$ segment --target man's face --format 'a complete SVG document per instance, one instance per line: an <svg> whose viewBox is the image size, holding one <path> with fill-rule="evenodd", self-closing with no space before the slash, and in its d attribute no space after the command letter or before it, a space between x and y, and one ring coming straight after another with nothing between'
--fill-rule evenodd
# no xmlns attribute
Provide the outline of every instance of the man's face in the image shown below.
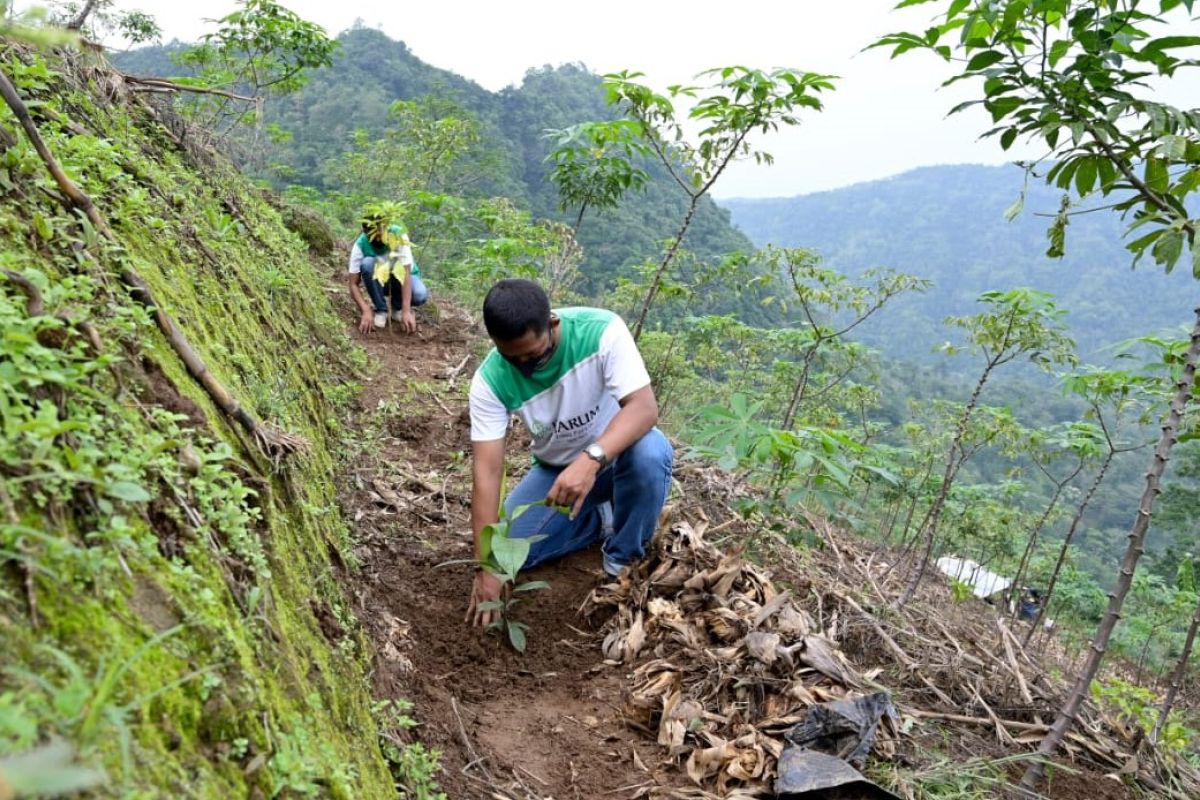
<svg viewBox="0 0 1200 800"><path fill-rule="evenodd" d="M506 341L495 340L497 351L524 376L530 377L549 362L553 355L557 346L559 333L559 319L552 313L548 329L538 334L531 330L527 330L519 337Z"/></svg>

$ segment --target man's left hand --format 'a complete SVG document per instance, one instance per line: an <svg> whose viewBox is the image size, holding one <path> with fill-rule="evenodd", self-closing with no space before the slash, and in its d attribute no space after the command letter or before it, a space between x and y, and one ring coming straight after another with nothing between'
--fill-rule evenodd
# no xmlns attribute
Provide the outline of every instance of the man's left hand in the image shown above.
<svg viewBox="0 0 1200 800"><path fill-rule="evenodd" d="M599 466L595 460L584 454L579 457L559 473L558 477L547 494L546 500L549 505L565 506L571 508L570 519L575 520L588 494L594 485Z"/></svg>
<svg viewBox="0 0 1200 800"><path fill-rule="evenodd" d="M403 330L407 333L414 333L417 329L417 325L415 316L411 310L401 312L402 316L401 325Z"/></svg>

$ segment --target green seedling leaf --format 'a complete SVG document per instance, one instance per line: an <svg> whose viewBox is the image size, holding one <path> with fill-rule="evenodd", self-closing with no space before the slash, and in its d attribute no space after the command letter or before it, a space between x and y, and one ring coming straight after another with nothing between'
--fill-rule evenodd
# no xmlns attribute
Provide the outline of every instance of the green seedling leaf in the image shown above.
<svg viewBox="0 0 1200 800"><path fill-rule="evenodd" d="M510 643L516 651L523 653L526 648L526 636L521 623L516 623L511 621L507 621L507 632Z"/></svg>
<svg viewBox="0 0 1200 800"><path fill-rule="evenodd" d="M526 539L514 539L498 533L491 540L492 553L504 576L510 581L514 579L524 564L530 549L530 542Z"/></svg>
<svg viewBox="0 0 1200 800"><path fill-rule="evenodd" d="M507 522L510 524L526 512L529 508L545 504L539 501L520 505L515 507L507 516Z"/></svg>
<svg viewBox="0 0 1200 800"><path fill-rule="evenodd" d="M494 600L490 601L486 601L478 604L477 608L484 611L493 610L500 610L505 607L505 603L500 600Z"/></svg>
<svg viewBox="0 0 1200 800"><path fill-rule="evenodd" d="M513 592L523 592L541 589L550 589L548 582L541 580L535 580L522 583L514 588Z"/></svg>

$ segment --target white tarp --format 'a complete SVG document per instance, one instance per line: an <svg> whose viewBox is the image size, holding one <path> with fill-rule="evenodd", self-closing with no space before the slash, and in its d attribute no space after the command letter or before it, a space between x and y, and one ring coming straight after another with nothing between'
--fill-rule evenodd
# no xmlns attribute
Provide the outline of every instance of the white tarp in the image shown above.
<svg viewBox="0 0 1200 800"><path fill-rule="evenodd" d="M944 574L970 586L973 594L980 598L985 598L1008 588L1011 584L1011 580L988 570L972 560L951 556L943 556L936 561L937 568Z"/></svg>

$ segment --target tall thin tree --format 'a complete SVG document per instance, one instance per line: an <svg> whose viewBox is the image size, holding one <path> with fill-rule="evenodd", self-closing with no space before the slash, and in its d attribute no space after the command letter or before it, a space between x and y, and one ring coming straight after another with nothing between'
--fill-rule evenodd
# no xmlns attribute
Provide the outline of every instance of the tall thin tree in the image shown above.
<svg viewBox="0 0 1200 800"><path fill-rule="evenodd" d="M1027 165L1028 171L1083 199L1098 191L1114 209L1129 214L1128 247L1137 260L1148 254L1169 272L1188 251L1194 275L1200 280L1200 245L1185 201L1200 188L1200 114L1186 113L1160 101L1145 79L1150 75L1170 79L1180 71L1200 66L1194 54L1200 40L1196 35L1152 35L1172 23L1188 24L1194 0L1061 0L1051 3L1031 3L1026 0L943 0L944 15L922 33L902 32L883 37L872 46L891 47L894 55L913 50L928 49L947 61L962 60L961 72L947 81L982 80L982 97L957 106L956 111L981 104L995 125L985 135L996 136L1005 151L1022 136L1049 151L1045 161ZM1032 762L1021 779L1020 790L1030 794L1041 779L1045 760L1055 753L1071 727L1099 669L1144 548L1146 534L1163 475L1192 394L1200 341L1200 310L1198 306L1159 440L1154 450L1109 603L1068 699L1038 749L1043 758ZM1048 232L1050 256L1062 256L1071 215L1092 209L1074 209L1069 197L1062 204ZM904 0L900 6L920 5L933 0ZM1010 211L1020 213L1020 200Z"/></svg>

